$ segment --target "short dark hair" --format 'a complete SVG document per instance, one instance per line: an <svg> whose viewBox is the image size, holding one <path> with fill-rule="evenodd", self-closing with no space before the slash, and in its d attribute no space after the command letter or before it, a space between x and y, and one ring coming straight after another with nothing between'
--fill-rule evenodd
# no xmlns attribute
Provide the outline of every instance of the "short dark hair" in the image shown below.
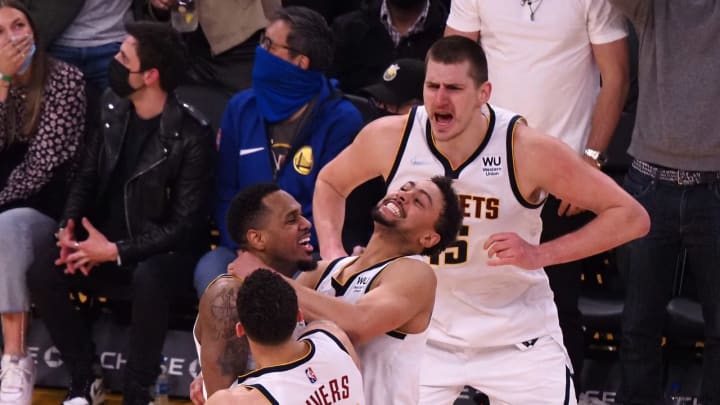
<svg viewBox="0 0 720 405"><path fill-rule="evenodd" d="M263 203L263 199L268 195L281 189L275 183L258 183L247 187L234 196L230 203L226 217L226 225L230 238L242 248L247 248L247 231L260 225L261 220L269 208Z"/></svg>
<svg viewBox="0 0 720 405"><path fill-rule="evenodd" d="M443 208L434 227L435 231L440 235L440 241L434 246L424 249L420 254L430 256L440 253L451 243L455 240L462 224L463 215L460 208L458 196L452 187L452 179L444 176L435 176L430 179L440 190L443 197Z"/></svg>
<svg viewBox="0 0 720 405"><path fill-rule="evenodd" d="M236 303L239 320L248 338L261 344L274 345L281 344L291 337L297 324L298 304L297 296L293 288L277 273L267 269L258 269L245 278L238 292Z"/></svg>
<svg viewBox="0 0 720 405"><path fill-rule="evenodd" d="M328 70L332 63L334 48L333 34L324 17L317 12L306 7L295 6L278 9L269 21L274 22L280 20L288 24L290 29L287 39L288 47L298 51L310 59L309 69L324 72ZM291 49L289 54L293 57L298 55Z"/></svg>
<svg viewBox="0 0 720 405"><path fill-rule="evenodd" d="M184 45L178 33L167 24L148 21L139 21L126 24L127 33L137 40L137 52L140 62L140 70L145 70L156 68L159 72L161 88L167 92L172 92L183 79L185 75L187 64L186 54Z"/></svg>
<svg viewBox="0 0 720 405"><path fill-rule="evenodd" d="M429 60L445 64L456 64L468 61L470 64L470 75L477 86L481 85L488 80L488 73L487 60L484 52L478 43L462 36L449 36L440 39L433 44L428 51L426 59L426 65Z"/></svg>

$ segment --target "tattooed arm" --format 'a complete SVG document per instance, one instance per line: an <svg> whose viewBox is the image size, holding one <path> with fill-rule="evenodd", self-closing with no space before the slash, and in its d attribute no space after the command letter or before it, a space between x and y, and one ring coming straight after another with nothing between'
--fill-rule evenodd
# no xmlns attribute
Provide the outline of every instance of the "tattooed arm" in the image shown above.
<svg viewBox="0 0 720 405"><path fill-rule="evenodd" d="M238 376L246 372L249 350L246 337L238 338L235 332L235 326L238 321L238 316L236 308L236 299L241 280L234 277L221 277L209 286L201 298L200 302L196 335L201 345L201 351L200 358L204 382L208 397L218 390L228 388Z"/></svg>

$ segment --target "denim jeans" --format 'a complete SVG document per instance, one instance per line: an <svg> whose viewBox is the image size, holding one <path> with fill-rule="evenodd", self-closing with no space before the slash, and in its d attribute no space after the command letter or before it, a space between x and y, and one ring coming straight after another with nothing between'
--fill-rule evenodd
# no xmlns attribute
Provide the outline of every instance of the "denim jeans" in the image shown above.
<svg viewBox="0 0 720 405"><path fill-rule="evenodd" d="M55 45L51 46L48 52L54 57L68 63L78 67L82 72L87 83L93 86L101 92L108 87L108 67L110 62L118 52L120 47L120 43L110 43L104 45L84 48Z"/></svg>
<svg viewBox="0 0 720 405"><path fill-rule="evenodd" d="M705 342L703 359L703 381L701 396L703 405L720 403L720 307L720 182L688 186L682 186L648 177L631 168L626 177L624 188L645 207L651 217L651 229L647 236L631 242L623 247L628 259L621 262L621 270L626 280L626 294L622 325L622 336L620 354L622 369L622 381L617 401L626 404L650 404L661 403L663 378L661 339L667 304L672 295L674 273L678 256L684 248L687 252L686 265L696 278L698 297L702 305L705 324Z"/></svg>
<svg viewBox="0 0 720 405"><path fill-rule="evenodd" d="M54 248L55 242L53 234L58 228L57 222L44 214L31 208L22 207L0 212L0 313L10 313L25 312L30 309L29 299L26 284L26 273L38 254Z"/></svg>
<svg viewBox="0 0 720 405"><path fill-rule="evenodd" d="M237 253L232 249L222 246L218 246L217 248L203 255L196 265L194 272L194 285L199 299L210 283L218 276L227 272L227 266L237 257Z"/></svg>

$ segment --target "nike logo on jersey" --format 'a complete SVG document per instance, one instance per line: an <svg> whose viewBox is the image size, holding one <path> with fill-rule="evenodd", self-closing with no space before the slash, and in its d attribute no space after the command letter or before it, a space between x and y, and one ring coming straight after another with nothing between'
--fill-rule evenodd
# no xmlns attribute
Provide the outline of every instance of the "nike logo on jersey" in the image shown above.
<svg viewBox="0 0 720 405"><path fill-rule="evenodd" d="M264 147L255 147L257 148L252 148L240 149L239 154L239 156L243 156L255 153L261 151L265 149Z"/></svg>

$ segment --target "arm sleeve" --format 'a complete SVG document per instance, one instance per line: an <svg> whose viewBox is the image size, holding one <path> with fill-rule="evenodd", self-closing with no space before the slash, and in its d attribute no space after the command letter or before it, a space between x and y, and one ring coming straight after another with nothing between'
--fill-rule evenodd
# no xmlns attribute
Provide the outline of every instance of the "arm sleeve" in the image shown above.
<svg viewBox="0 0 720 405"><path fill-rule="evenodd" d="M217 137L216 146L219 152L216 173L217 177L216 196L214 207L214 219L220 233L220 245L235 249L237 246L232 240L227 230L225 218L230 202L239 188L239 182L237 177L238 149L235 141L237 136L234 116L239 113L233 107L234 103L231 102L223 115L220 131Z"/></svg>
<svg viewBox="0 0 720 405"><path fill-rule="evenodd" d="M480 31L481 21L478 5L479 0L452 0L449 14L446 25L449 27L458 31L469 32L473 32Z"/></svg>
<svg viewBox="0 0 720 405"><path fill-rule="evenodd" d="M587 23L588 35L591 43L597 45L612 42L627 36L627 25L626 20L618 9L606 0L588 0L586 6L588 11L587 16L588 20Z"/></svg>

